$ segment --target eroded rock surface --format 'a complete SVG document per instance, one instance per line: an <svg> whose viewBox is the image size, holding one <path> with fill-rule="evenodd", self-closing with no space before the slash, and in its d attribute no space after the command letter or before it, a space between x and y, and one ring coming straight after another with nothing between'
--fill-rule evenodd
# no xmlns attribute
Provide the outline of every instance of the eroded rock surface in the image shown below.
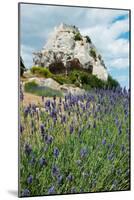
<svg viewBox="0 0 134 200"><path fill-rule="evenodd" d="M98 52L91 40L88 36L82 36L80 32L77 27L64 24L59 25L61 26L56 27L49 37L48 41L40 52L36 52L35 51L33 60L35 65L37 66L50 67L50 70L54 68L51 67L58 66L63 67L63 71L62 69L61 72L67 74L69 70L72 67L74 67L73 63L77 60L78 64L76 67L85 69L86 70L95 75L102 80L107 80L108 76L107 70L103 60L101 56Z"/></svg>

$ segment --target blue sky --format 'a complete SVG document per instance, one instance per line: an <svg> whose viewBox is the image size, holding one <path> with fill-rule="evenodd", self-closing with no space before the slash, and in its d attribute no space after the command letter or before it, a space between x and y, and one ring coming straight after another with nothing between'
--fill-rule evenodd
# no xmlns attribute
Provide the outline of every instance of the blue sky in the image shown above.
<svg viewBox="0 0 134 200"><path fill-rule="evenodd" d="M107 67L109 74L110 74L119 81L122 86L129 87L129 12L126 10L97 9L93 8L66 7L58 6L34 5L30 4L21 4L20 15L20 29L21 55L27 68L33 65L32 61L33 57L32 53L41 50L45 44L48 38L50 33L53 32L53 28L63 22L67 24L71 24L77 26L83 35L89 35L97 49L101 54Z"/></svg>

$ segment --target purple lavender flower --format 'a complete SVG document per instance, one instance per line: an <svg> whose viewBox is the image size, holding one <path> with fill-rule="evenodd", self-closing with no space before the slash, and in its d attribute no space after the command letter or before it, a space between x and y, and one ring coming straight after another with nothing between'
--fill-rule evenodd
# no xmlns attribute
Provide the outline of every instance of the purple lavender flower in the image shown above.
<svg viewBox="0 0 134 200"><path fill-rule="evenodd" d="M23 127L20 123L20 133L22 134L24 130L24 125Z"/></svg>
<svg viewBox="0 0 134 200"><path fill-rule="evenodd" d="M108 144L107 147L109 150L111 148L111 144Z"/></svg>
<svg viewBox="0 0 134 200"><path fill-rule="evenodd" d="M37 109L35 104L32 104L31 107L34 113L35 112L38 111L35 109Z"/></svg>
<svg viewBox="0 0 134 200"><path fill-rule="evenodd" d="M44 152L47 152L48 150L48 146L47 144L44 148Z"/></svg>
<svg viewBox="0 0 134 200"><path fill-rule="evenodd" d="M55 194L55 187L53 186L51 186L48 191L48 194Z"/></svg>
<svg viewBox="0 0 134 200"><path fill-rule="evenodd" d="M122 129L121 124L118 129L119 136L122 132Z"/></svg>
<svg viewBox="0 0 134 200"><path fill-rule="evenodd" d="M70 173L67 177L68 181L70 181L71 182L74 178Z"/></svg>
<svg viewBox="0 0 134 200"><path fill-rule="evenodd" d="M29 162L31 165L34 165L35 161L36 161L34 155Z"/></svg>
<svg viewBox="0 0 134 200"><path fill-rule="evenodd" d="M24 110L24 118L26 118L27 117L29 112L29 108L27 107L25 107Z"/></svg>
<svg viewBox="0 0 134 200"><path fill-rule="evenodd" d="M114 155L113 151L109 156L108 154L108 160L112 160L114 156Z"/></svg>
<svg viewBox="0 0 134 200"><path fill-rule="evenodd" d="M103 145L107 144L106 143L106 139L103 139L102 142Z"/></svg>
<svg viewBox="0 0 134 200"><path fill-rule="evenodd" d="M59 150L56 146L56 148L54 148L54 152L53 152L55 157L57 158L59 155Z"/></svg>
<svg viewBox="0 0 134 200"><path fill-rule="evenodd" d="M65 99L65 103L67 100L67 96L65 94L65 98L64 96Z"/></svg>
<svg viewBox="0 0 134 200"><path fill-rule="evenodd" d="M121 146L121 151L124 152L125 152L125 145L123 143Z"/></svg>
<svg viewBox="0 0 134 200"><path fill-rule="evenodd" d="M57 176L59 173L59 168L58 170L57 166L53 166L52 169L52 174L53 176Z"/></svg>
<svg viewBox="0 0 134 200"><path fill-rule="evenodd" d="M85 147L80 150L80 154L81 158L84 158L87 154L87 148Z"/></svg>
<svg viewBox="0 0 134 200"><path fill-rule="evenodd" d="M114 180L112 185L112 189L116 189L118 182L117 180Z"/></svg>
<svg viewBox="0 0 134 200"><path fill-rule="evenodd" d="M56 95L54 95L53 98L54 102L56 99Z"/></svg>
<svg viewBox="0 0 134 200"><path fill-rule="evenodd" d="M22 196L25 197L31 196L30 195L30 191L28 189L24 189L22 192Z"/></svg>
<svg viewBox="0 0 134 200"><path fill-rule="evenodd" d="M117 175L120 176L122 172L122 170L120 169L117 170Z"/></svg>
<svg viewBox="0 0 134 200"><path fill-rule="evenodd" d="M126 176L129 176L130 173L129 168L126 172Z"/></svg>
<svg viewBox="0 0 134 200"><path fill-rule="evenodd" d="M80 165L82 161L80 160L78 160L76 161L77 165Z"/></svg>
<svg viewBox="0 0 134 200"><path fill-rule="evenodd" d="M47 164L47 162L45 158L40 158L39 163L41 167L48 165Z"/></svg>
<svg viewBox="0 0 134 200"><path fill-rule="evenodd" d="M63 180L63 176L61 175L60 174L57 178L57 181L59 185L62 184Z"/></svg>
<svg viewBox="0 0 134 200"><path fill-rule="evenodd" d="M26 144L25 147L25 151L26 155L30 156L29 155L31 154L32 150L31 146L28 144Z"/></svg>
<svg viewBox="0 0 134 200"><path fill-rule="evenodd" d="M79 138L80 137L82 132L82 128L79 128L78 133Z"/></svg>
<svg viewBox="0 0 134 200"><path fill-rule="evenodd" d="M84 179L88 177L89 175L89 173L83 172L82 171L82 175Z"/></svg>
<svg viewBox="0 0 134 200"><path fill-rule="evenodd" d="M118 118L117 116L115 119L115 123L117 127L119 123Z"/></svg>
<svg viewBox="0 0 134 200"><path fill-rule="evenodd" d="M33 120L31 120L31 129L32 135L34 133L36 129L35 130L35 125Z"/></svg>
<svg viewBox="0 0 134 200"><path fill-rule="evenodd" d="M48 109L49 109L51 104L50 100L47 100L45 103L45 108Z"/></svg>
<svg viewBox="0 0 134 200"><path fill-rule="evenodd" d="M70 134L72 134L74 130L74 129L73 125L70 125Z"/></svg>
<svg viewBox="0 0 134 200"><path fill-rule="evenodd" d="M94 121L93 127L95 130L96 126L96 121Z"/></svg>
<svg viewBox="0 0 134 200"><path fill-rule="evenodd" d="M41 134L44 139L45 133L45 129L44 124L41 124L40 127Z"/></svg>
<svg viewBox="0 0 134 200"><path fill-rule="evenodd" d="M76 193L76 188L74 187L71 188L71 193Z"/></svg>
<svg viewBox="0 0 134 200"><path fill-rule="evenodd" d="M96 182L97 182L95 178L92 180L92 187L94 188L96 186Z"/></svg>
<svg viewBox="0 0 134 200"><path fill-rule="evenodd" d="M83 188L80 188L80 193L83 193L84 192Z"/></svg>
<svg viewBox="0 0 134 200"><path fill-rule="evenodd" d="M51 135L47 135L47 139L46 142L47 144L51 144L53 140L53 137Z"/></svg>
<svg viewBox="0 0 134 200"><path fill-rule="evenodd" d="M65 123L66 121L66 116L64 116L66 115L62 116L61 121L61 123Z"/></svg>
<svg viewBox="0 0 134 200"><path fill-rule="evenodd" d="M23 92L20 92L20 100L23 101L24 100L24 96Z"/></svg>
<svg viewBox="0 0 134 200"><path fill-rule="evenodd" d="M33 182L33 176L31 174L27 179L27 183L30 184Z"/></svg>
<svg viewBox="0 0 134 200"><path fill-rule="evenodd" d="M56 124L57 118L54 117L53 119L54 125Z"/></svg>
<svg viewBox="0 0 134 200"><path fill-rule="evenodd" d="M62 98L60 96L59 101L60 105L62 102Z"/></svg>

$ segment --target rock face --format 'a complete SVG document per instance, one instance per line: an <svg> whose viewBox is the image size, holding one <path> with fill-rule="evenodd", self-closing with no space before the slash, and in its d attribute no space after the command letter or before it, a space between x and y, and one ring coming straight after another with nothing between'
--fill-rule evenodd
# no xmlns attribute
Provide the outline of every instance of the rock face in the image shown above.
<svg viewBox="0 0 134 200"><path fill-rule="evenodd" d="M99 78L103 80L107 80L108 76L107 70L103 61L100 54L97 51L91 40L88 36L82 36L79 31L77 27L64 24L61 24L59 27L55 27L54 31L50 36L47 42L43 48L40 52L33 53L34 55L33 61L36 66L49 67L51 72L55 69L53 68L57 68L63 73L67 74L71 68L77 68L81 69L86 70L95 75Z"/></svg>

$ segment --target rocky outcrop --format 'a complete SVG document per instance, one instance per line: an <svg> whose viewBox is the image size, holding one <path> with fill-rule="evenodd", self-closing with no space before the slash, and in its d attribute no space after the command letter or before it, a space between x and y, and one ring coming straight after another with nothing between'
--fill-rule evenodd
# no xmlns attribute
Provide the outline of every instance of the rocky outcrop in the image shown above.
<svg viewBox="0 0 134 200"><path fill-rule="evenodd" d="M85 90L78 87L72 86L68 84L63 84L65 85L61 85L60 88L61 92L63 92L65 94L70 94L70 93L74 95L83 95L85 92Z"/></svg>
<svg viewBox="0 0 134 200"><path fill-rule="evenodd" d="M45 78L32 77L34 78L29 78L27 82L33 82L34 81L36 83L40 86L48 87L56 90L60 90L60 84L51 78L43 79Z"/></svg>
<svg viewBox="0 0 134 200"><path fill-rule="evenodd" d="M24 84L29 82L33 82L33 81L39 85L40 86L44 87L48 87L55 90L62 92L65 95L70 94L70 93L74 95L81 95L85 93L85 90L75 86L76 85L70 84L65 84L61 85L57 82L51 78L44 79L44 78L33 77L28 79L27 80Z"/></svg>
<svg viewBox="0 0 134 200"><path fill-rule="evenodd" d="M105 66L104 62L101 56L93 44L91 40L88 36L82 36L79 31L77 27L64 24L62 24L58 27L55 27L54 31L50 36L47 42L41 51L39 52L34 53L34 59L33 57L34 64L38 66L49 67L51 71L55 73L59 73L59 70L62 73L68 74L69 72L72 68L76 68L86 70L95 75L99 78L103 80L107 80L108 76L107 70Z"/></svg>

